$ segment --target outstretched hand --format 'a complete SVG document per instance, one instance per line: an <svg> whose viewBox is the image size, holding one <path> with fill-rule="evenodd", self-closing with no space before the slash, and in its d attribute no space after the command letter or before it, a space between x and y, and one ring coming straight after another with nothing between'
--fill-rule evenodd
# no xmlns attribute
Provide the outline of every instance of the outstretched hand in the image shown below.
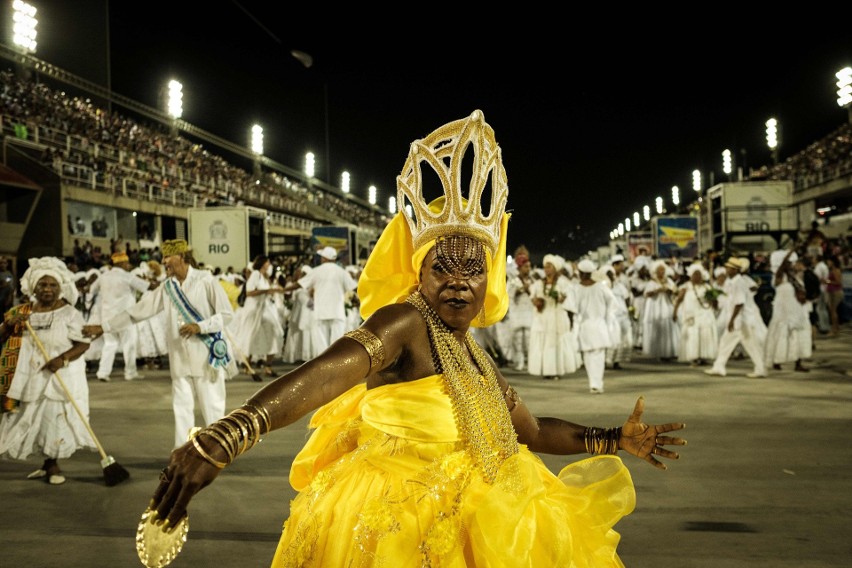
<svg viewBox="0 0 852 568"><path fill-rule="evenodd" d="M619 448L639 458L660 469L667 469L666 465L658 460L655 456L671 459L679 459L679 453L664 448L663 446L674 445L682 446L687 445L687 441L681 437L661 436L661 434L685 428L685 423L670 423L658 425L648 425L641 421L645 406L644 396L640 396L636 403L633 412L622 427L622 432L619 442Z"/></svg>
<svg viewBox="0 0 852 568"><path fill-rule="evenodd" d="M149 507L156 510L156 522L168 529L175 527L186 514L188 504L195 494L213 482L221 470L215 467L202 458L191 442L187 443L171 452L169 465L161 471L158 484Z"/></svg>

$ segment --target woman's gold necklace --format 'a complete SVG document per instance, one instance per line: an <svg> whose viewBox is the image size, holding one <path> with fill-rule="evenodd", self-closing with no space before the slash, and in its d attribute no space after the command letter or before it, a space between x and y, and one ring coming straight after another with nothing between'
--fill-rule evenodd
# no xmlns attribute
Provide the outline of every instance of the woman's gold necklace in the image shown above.
<svg viewBox="0 0 852 568"><path fill-rule="evenodd" d="M419 292L415 292L406 300L420 312L426 322L430 338L433 362L437 372L442 374L451 400L459 431L471 456L481 469L483 477L488 483L493 483L504 460L519 452L517 437L493 368L484 352L468 331L465 335L464 345L475 362L475 366L463 347Z"/></svg>

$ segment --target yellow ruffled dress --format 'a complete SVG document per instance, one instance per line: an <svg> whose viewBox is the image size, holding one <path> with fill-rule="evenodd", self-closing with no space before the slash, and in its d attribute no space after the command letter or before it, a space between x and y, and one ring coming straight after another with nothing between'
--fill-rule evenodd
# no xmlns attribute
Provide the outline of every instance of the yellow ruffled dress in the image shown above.
<svg viewBox="0 0 852 568"><path fill-rule="evenodd" d="M388 385L368 390L360 384L318 410L311 419L312 436L294 461L290 475L291 484L300 494L290 503L290 513L271 566L276 567L489 567L600 567L623 566L615 550L620 538L612 527L635 507L635 492L629 472L617 456L596 456L571 464L555 476L538 457L521 444L519 452L504 461L493 484L486 483L461 442L442 376L436 375L411 382Z"/></svg>

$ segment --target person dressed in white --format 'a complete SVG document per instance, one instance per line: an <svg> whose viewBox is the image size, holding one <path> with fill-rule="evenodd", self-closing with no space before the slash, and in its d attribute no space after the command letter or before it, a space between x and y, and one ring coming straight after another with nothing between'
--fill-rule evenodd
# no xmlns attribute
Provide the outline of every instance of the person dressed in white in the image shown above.
<svg viewBox="0 0 852 568"><path fill-rule="evenodd" d="M345 299L347 293L356 289L357 283L346 270L337 263L338 251L332 246L326 246L318 252L321 259L321 264L299 280L297 284L311 293L313 299L316 322L316 332L315 336L316 348L320 353L346 332L346 322Z"/></svg>
<svg viewBox="0 0 852 568"><path fill-rule="evenodd" d="M724 286L724 293L727 297L724 304L723 318L728 322L725 331L719 340L718 353L711 369L705 369L705 375L726 376L726 366L731 354L738 344L742 343L744 349L753 362L754 371L746 375L751 378L767 376L764 358L765 328L751 290L752 280L743 274L748 271L750 264L747 258L730 257L725 265L727 276Z"/></svg>
<svg viewBox="0 0 852 568"><path fill-rule="evenodd" d="M628 362L632 356L633 342L633 323L629 308L632 296L623 279L619 279L614 266L606 265L601 269L607 278L603 282L609 286L615 298L612 311L611 334L615 340L612 347L606 350L606 364L615 370L621 369L621 362ZM624 261L620 254L612 258L617 262Z"/></svg>
<svg viewBox="0 0 852 568"><path fill-rule="evenodd" d="M582 259L577 266L580 278L576 291L576 324L578 331L579 346L581 351L591 394L602 394L604 390L604 375L606 351L614 345L609 323L613 318L614 305L617 301L611 290L603 281L596 281L591 277L596 270L595 264L589 259Z"/></svg>
<svg viewBox="0 0 852 568"><path fill-rule="evenodd" d="M679 340L679 330L676 322L673 318L673 298L677 292L676 286L669 274L670 269L663 260L655 260L651 265L651 278L648 282L644 292L645 302L643 309L643 354L665 361L673 359L678 356Z"/></svg>
<svg viewBox="0 0 852 568"><path fill-rule="evenodd" d="M50 484L57 485L66 482L57 460L69 458L79 449L96 450L96 445L81 415L89 420L89 395L83 354L89 345L82 333L83 317L75 307L77 291L72 274L61 259L53 257L30 258L29 265L20 281L23 294L29 301L7 311L0 326L0 338L4 343L13 336L21 338L12 381L6 396L20 405L5 413L0 424L0 457L25 461L31 454L45 457L43 465L28 475L29 479L42 478ZM5 366L13 363L7 359Z"/></svg>
<svg viewBox="0 0 852 568"><path fill-rule="evenodd" d="M272 294L283 293L283 289L272 284L273 266L267 255L260 254L256 256L252 264L252 270L245 284L245 302L235 318L232 339L236 350L248 359L262 362L264 366L263 373L270 378L276 376L271 366L272 360L283 352L284 332Z"/></svg>
<svg viewBox="0 0 852 568"><path fill-rule="evenodd" d="M649 270L650 262L649 257L640 254L634 261L627 271L629 278L629 284L632 294L632 305L634 309L633 319L634 321L634 345L637 349L642 348L644 339L644 326L643 321L644 313L644 309L646 302L645 291L651 279Z"/></svg>
<svg viewBox="0 0 852 568"><path fill-rule="evenodd" d="M557 380L564 374L573 373L578 367L576 346L572 343L571 332L572 323L567 312L562 305L571 292L567 278L561 275L562 262L559 256L548 254L543 258L544 278L535 281L531 290L531 297L535 309L530 330L530 337L528 371L532 375L542 376L546 379Z"/></svg>
<svg viewBox="0 0 852 568"><path fill-rule="evenodd" d="M287 324L287 339L284 343L284 352L281 357L285 363L303 363L314 358L318 353L314 345L314 329L316 322L314 315L314 305L310 293L299 285L290 289L290 312ZM295 278L298 280L308 275L314 269L306 264L296 270ZM288 289L289 284L283 288Z"/></svg>
<svg viewBox="0 0 852 568"><path fill-rule="evenodd" d="M164 241L161 248L167 275L166 281L132 307L106 320L100 325L84 326L84 334L90 337L97 337L105 332L125 329L134 323L154 316L165 310L167 321L166 328L175 422L174 448L183 445L195 424L195 401L197 397L204 425L224 417L226 398L226 380L239 372L234 362L231 347L223 333L233 318L233 311L225 291L210 272L193 268L194 260L187 242L181 239Z"/></svg>
<svg viewBox="0 0 852 568"><path fill-rule="evenodd" d="M507 282L507 292L510 302L508 311L509 317L509 323L512 340L511 358L517 371L525 371L527 367L530 339L530 330L535 309L532 302L531 293L534 281L531 275L531 264L527 255L516 253L514 260L518 270Z"/></svg>
<svg viewBox="0 0 852 568"><path fill-rule="evenodd" d="M102 320L128 309L137 303L137 296L154 287L152 283L130 272L132 267L127 254L123 252L118 252L111 255L112 268L98 278L99 285L100 307ZM101 381L109 382L116 354L120 347L122 351L125 381L144 378L138 373L136 360L138 349L138 328L134 325L119 330L106 332L96 377Z"/></svg>
<svg viewBox="0 0 852 568"><path fill-rule="evenodd" d="M86 325L99 325L101 321L101 301L99 279L110 267L105 265L102 269L92 268L86 272L86 279L82 286L78 285L82 298L80 308ZM100 360L105 337L101 336L92 340L88 349L84 353L83 357L86 362L87 369L96 368Z"/></svg>
<svg viewBox="0 0 852 568"><path fill-rule="evenodd" d="M703 365L715 359L718 352L718 336L716 316L708 282L710 276L700 262L694 262L687 267L688 281L680 286L674 305L673 319L679 323L681 337L678 361L688 362L693 366Z"/></svg>
<svg viewBox="0 0 852 568"><path fill-rule="evenodd" d="M164 312L156 316L139 322L135 325L138 331L138 356L146 361L146 368L157 369L161 367L160 358L168 354L168 347L166 343L166 321ZM131 272L144 277L156 287L165 280L166 276L161 264L155 260L150 260L136 268ZM142 298L152 292L153 288L142 293Z"/></svg>
<svg viewBox="0 0 852 568"><path fill-rule="evenodd" d="M794 371L809 372L803 364L803 360L812 356L812 332L809 319L812 307L805 297L804 284L795 268L799 258L794 250L787 251L782 249L773 252L770 256L770 265L774 276L773 281L775 293L772 303L772 314L768 326L765 348L767 367L771 366L773 370L780 371L784 363L795 362Z"/></svg>
<svg viewBox="0 0 852 568"><path fill-rule="evenodd" d="M286 363L295 363L299 364L312 360L318 353L313 342L315 325L314 306L308 290L297 286L290 291L291 303L288 324L288 331L282 356L282 360ZM296 271L296 279L300 279L309 274L314 269L306 264Z"/></svg>

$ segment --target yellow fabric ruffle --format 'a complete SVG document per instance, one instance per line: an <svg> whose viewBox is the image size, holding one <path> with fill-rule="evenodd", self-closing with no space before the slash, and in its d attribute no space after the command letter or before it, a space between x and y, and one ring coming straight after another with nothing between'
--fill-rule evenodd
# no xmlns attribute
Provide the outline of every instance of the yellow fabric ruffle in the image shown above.
<svg viewBox="0 0 852 568"><path fill-rule="evenodd" d="M452 406L440 375L368 390L359 384L316 412L311 421L312 435L294 462L290 478L299 495L293 500L272 567L419 567L425 565L440 567L621 567L616 548L620 537L612 527L635 506L635 493L629 472L617 456L597 456L570 464L556 476L522 444L521 451L504 462L493 485L485 482L464 448L453 419Z"/></svg>

